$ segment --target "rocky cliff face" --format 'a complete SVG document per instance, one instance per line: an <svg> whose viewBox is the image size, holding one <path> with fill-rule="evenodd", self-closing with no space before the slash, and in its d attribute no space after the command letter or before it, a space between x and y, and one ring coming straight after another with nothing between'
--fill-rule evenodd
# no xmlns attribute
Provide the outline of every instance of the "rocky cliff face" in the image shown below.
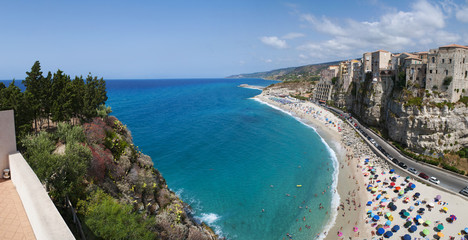
<svg viewBox="0 0 468 240"><path fill-rule="evenodd" d="M141 153L133 143L130 131L113 116L104 119L96 118L91 122L83 125L89 148L91 149L93 157L88 174L94 182L88 186L99 187L122 203L133 205L135 210L149 216L155 216L155 231L159 239L184 239L207 240L217 239L216 235L205 225L196 223L190 214L189 207L172 192L168 187L165 180L159 171L154 167L153 162L149 156Z"/></svg>
<svg viewBox="0 0 468 240"><path fill-rule="evenodd" d="M417 152L423 152L426 150L433 150L439 152L446 150L451 151L456 151L464 146L468 146L468 109L464 103L457 103L453 105L445 104L433 104L435 93L424 92L416 88L408 87L404 89L398 89L395 85L394 79L389 78L375 83L370 80L354 85L354 89L350 90L355 94L348 94L347 107L354 115L359 117L366 124L382 129L388 133L389 138L404 145Z"/></svg>

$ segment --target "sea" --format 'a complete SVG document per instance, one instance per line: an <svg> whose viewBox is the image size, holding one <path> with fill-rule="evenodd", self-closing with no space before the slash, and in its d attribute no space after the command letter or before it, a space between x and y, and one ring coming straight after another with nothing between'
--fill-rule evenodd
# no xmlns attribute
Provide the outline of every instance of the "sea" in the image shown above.
<svg viewBox="0 0 468 240"><path fill-rule="evenodd" d="M338 200L332 189L336 182L336 157L333 151L315 130L300 121L295 117L251 98L261 93L261 90L241 88L240 84L267 86L276 82L259 79L173 79L143 80L106 80L108 99L106 105L111 106L113 114L131 130L134 142L143 152L151 157L155 166L166 180L169 188L178 194L180 198L191 206L194 216L208 225L219 235L228 239L252 240L265 239L316 239L318 234L328 230L333 220L332 202Z"/></svg>

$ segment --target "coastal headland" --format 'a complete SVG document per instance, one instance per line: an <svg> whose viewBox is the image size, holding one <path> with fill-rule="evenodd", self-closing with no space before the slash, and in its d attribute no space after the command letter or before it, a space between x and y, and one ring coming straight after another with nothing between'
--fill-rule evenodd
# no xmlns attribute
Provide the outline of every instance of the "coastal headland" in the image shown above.
<svg viewBox="0 0 468 240"><path fill-rule="evenodd" d="M376 155L370 148L349 125L323 107L312 102L297 99L293 97L296 90L292 85L285 86L273 85L263 89L262 93L254 97L254 99L285 112L314 128L336 154L337 163L335 172L337 179L333 189L337 194L333 199L332 207L329 221L320 233L311 233L315 239L359 239L402 238L415 239L427 237L438 239L461 239L467 235L466 228L468 209L462 207L468 204L467 200L457 195L434 188L419 179L415 179L406 173L392 167L387 159L383 159ZM245 85L241 87L250 87Z"/></svg>

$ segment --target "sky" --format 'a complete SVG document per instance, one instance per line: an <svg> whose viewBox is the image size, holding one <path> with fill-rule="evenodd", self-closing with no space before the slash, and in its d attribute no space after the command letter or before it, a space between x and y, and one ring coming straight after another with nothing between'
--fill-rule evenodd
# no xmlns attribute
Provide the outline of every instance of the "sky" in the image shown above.
<svg viewBox="0 0 468 240"><path fill-rule="evenodd" d="M126 0L90 1L85 0L75 1L52 0L46 1L14 1L0 0L0 80L23 79L35 61L40 60L43 72L61 70L72 76L92 74L107 79L201 78L224 77L235 74L257 72L289 67L362 57L362 53L382 49L394 52L424 51L451 43L468 45L468 0L419 0L415 1L397 0L292 1L262 0L206 0L192 1L166 0L130 1Z"/></svg>

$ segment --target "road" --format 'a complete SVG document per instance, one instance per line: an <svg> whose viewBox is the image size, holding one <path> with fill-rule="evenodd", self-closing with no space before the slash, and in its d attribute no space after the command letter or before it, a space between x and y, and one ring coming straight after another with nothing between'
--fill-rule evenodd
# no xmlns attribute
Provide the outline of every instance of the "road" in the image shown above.
<svg viewBox="0 0 468 240"><path fill-rule="evenodd" d="M440 180L439 186L453 191L459 194L460 190L468 185L468 179L447 172L431 166L427 164L423 164L410 159L403 155L389 144L389 143L379 136L375 134L366 127L353 118L352 121L356 124L373 139L388 153L399 161L404 163L410 168L414 168L418 171L418 175L421 171L425 173L430 177L435 177ZM405 170L398 168L398 172L404 171L406 175L411 175L423 181L430 182L423 179ZM336 108L328 107L331 110L339 114L346 116L344 112ZM386 158L387 161L391 161L390 160Z"/></svg>

